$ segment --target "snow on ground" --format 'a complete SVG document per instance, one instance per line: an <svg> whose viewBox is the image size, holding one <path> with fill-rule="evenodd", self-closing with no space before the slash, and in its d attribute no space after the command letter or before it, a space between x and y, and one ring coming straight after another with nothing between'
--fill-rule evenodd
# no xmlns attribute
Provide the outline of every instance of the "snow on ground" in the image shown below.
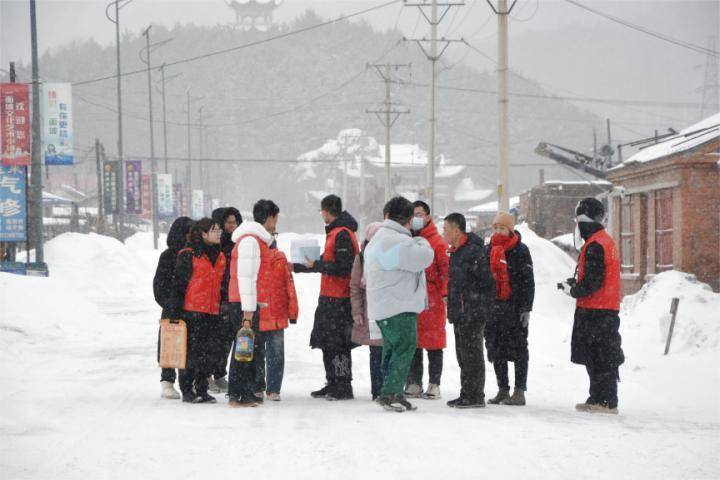
<svg viewBox="0 0 720 480"><path fill-rule="evenodd" d="M353 351L356 401L331 403L310 398L308 392L323 384L322 354L307 347L319 285L318 274L295 275L302 310L298 324L286 331L286 373L281 402L250 409L228 409L224 398L216 405L191 405L159 398L159 372L155 358L159 310L152 297L151 284L158 253L152 250L151 234L138 234L123 243L96 235L64 234L46 245L51 277L34 278L0 274L0 467L3 479L180 478L226 476L230 472L262 478L411 478L478 478L503 472L503 478L720 478L720 428L718 316L720 296L675 271L659 275L641 292L624 300L621 329L627 361L621 369L620 416L608 417L576 413L572 406L586 397L587 380L582 368L569 363L573 302L554 288L556 283L572 274L575 264L565 253L523 226L519 228L534 257L537 286L536 304L531 323L528 407L489 406L482 410L461 411L447 408L444 403L458 393L459 377L450 326L443 378L443 401L418 401L419 411L397 414L383 411L370 401L367 348ZM674 346L668 356L663 356L669 296L681 296ZM486 394L493 395L496 389L491 365L487 366ZM288 253L293 234L280 235L279 246Z"/></svg>

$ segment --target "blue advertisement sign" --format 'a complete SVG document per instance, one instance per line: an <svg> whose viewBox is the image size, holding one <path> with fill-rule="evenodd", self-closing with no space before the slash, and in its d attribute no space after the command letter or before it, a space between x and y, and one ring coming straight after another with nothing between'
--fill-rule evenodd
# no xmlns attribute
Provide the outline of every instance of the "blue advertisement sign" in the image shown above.
<svg viewBox="0 0 720 480"><path fill-rule="evenodd" d="M43 128L42 137L42 153L46 165L72 165L74 160L73 141L72 96L71 83L45 83L43 87L43 94L41 103Z"/></svg>
<svg viewBox="0 0 720 480"><path fill-rule="evenodd" d="M25 242L27 238L27 228L26 221L27 217L26 196L26 175L24 166L0 166L0 241L9 242Z"/></svg>

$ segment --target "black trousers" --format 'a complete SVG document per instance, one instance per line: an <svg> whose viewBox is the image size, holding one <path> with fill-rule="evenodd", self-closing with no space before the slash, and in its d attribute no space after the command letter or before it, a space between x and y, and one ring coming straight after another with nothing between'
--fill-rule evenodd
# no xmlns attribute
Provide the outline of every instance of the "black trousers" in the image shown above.
<svg viewBox="0 0 720 480"><path fill-rule="evenodd" d="M475 401L484 401L485 367L483 343L483 337L485 322L478 320L454 323L454 331L457 359L461 372L461 391L460 396Z"/></svg>
<svg viewBox="0 0 720 480"><path fill-rule="evenodd" d="M617 386L619 375L617 368L611 371L603 369L601 371L595 370L591 367L586 367L590 381L590 387L589 391L590 397L587 403L605 405L611 408L616 408L618 404Z"/></svg>
<svg viewBox="0 0 720 480"><path fill-rule="evenodd" d="M216 328L216 334L218 338L218 358L212 373L215 379L225 377L228 373L227 369L228 365L229 356L232 349L237 330L231 320L230 316L231 304L227 302L222 302L219 321Z"/></svg>
<svg viewBox="0 0 720 480"><path fill-rule="evenodd" d="M350 348L337 348L335 349L322 349L323 355L323 361L326 374L326 379L328 384L343 383L350 383L352 380L352 365L351 352Z"/></svg>
<svg viewBox="0 0 720 480"><path fill-rule="evenodd" d="M236 360L234 355L235 347L235 340L233 340L230 357L228 380L228 396L233 397L239 397L246 396L254 392L256 371L255 358L249 362L241 362ZM228 308L230 321L237 330L242 323L243 312L239 303L230 303ZM257 333L259 322L259 311L257 311L253 318L253 330Z"/></svg>
<svg viewBox="0 0 720 480"><path fill-rule="evenodd" d="M439 385L441 380L443 365L443 349L437 350L427 350L429 377L429 383ZM422 385L422 381L424 372L423 361L423 349L418 348L413 358L413 361L409 373L407 383L410 384Z"/></svg>
<svg viewBox="0 0 720 480"><path fill-rule="evenodd" d="M374 398L380 395L384 377L384 373L382 370L382 346L370 346L370 366L371 388L371 393Z"/></svg>
<svg viewBox="0 0 720 480"><path fill-rule="evenodd" d="M514 362L515 388L520 390L527 391L527 380L529 359L527 355ZM493 365L499 388L504 389L509 389L509 370L507 361L496 360Z"/></svg>
<svg viewBox="0 0 720 480"><path fill-rule="evenodd" d="M195 391L198 395L207 393L208 385L207 379L216 360L218 344L214 328L218 320L218 316L207 314L191 312L186 312L184 317L188 330L188 347L186 369L179 370L179 383L182 394L190 394L194 385Z"/></svg>

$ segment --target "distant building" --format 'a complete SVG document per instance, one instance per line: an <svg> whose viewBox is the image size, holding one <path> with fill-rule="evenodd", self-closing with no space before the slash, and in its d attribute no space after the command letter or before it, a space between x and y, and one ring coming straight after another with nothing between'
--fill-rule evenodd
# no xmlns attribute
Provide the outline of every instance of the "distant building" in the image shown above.
<svg viewBox="0 0 720 480"><path fill-rule="evenodd" d="M586 181L557 181L549 180L524 192L520 195L519 216L527 222L529 226L535 233L544 238L549 239L572 232L574 228L574 211L579 201L587 197L596 197L611 191L612 183L604 180Z"/></svg>
<svg viewBox="0 0 720 480"><path fill-rule="evenodd" d="M347 129L340 132L336 139L331 139L319 148L299 156L296 168L299 181L304 182L308 198L312 203L329 192L346 197L346 204L354 206L356 211L363 210L369 218L377 217L382 208L385 184L385 147L360 129ZM471 206L491 196L493 191L476 187L465 166L454 164L452 160L441 154L435 164L435 216L442 216L454 211L464 212ZM390 148L391 160L391 186L393 195L402 195L412 201L425 198L427 183L427 153L416 144L393 144Z"/></svg>
<svg viewBox="0 0 720 480"><path fill-rule="evenodd" d="M700 281L710 284L716 292L720 289L720 119L719 113L683 130L677 135L642 150L618 166L608 170L608 179L616 187L610 195L609 228L618 242L622 263L623 289L625 294L636 292L653 275L666 270L677 270L694 274Z"/></svg>
<svg viewBox="0 0 720 480"><path fill-rule="evenodd" d="M253 30L252 29L263 32L267 31L273 23L272 16L274 9L278 7L282 2L282 0L225 0L227 5L235 12L235 20L234 27L245 31Z"/></svg>

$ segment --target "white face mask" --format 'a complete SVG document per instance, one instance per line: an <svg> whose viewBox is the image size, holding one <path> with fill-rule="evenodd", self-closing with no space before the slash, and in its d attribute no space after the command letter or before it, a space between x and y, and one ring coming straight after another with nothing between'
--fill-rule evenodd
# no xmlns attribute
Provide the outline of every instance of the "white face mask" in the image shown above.
<svg viewBox="0 0 720 480"><path fill-rule="evenodd" d="M580 232L579 225L577 222L574 229L574 234L573 238L574 248L579 252L582 248L585 242Z"/></svg>
<svg viewBox="0 0 720 480"><path fill-rule="evenodd" d="M412 230L416 231L417 232L421 231L424 227L424 219L420 217L413 217L411 223Z"/></svg>

